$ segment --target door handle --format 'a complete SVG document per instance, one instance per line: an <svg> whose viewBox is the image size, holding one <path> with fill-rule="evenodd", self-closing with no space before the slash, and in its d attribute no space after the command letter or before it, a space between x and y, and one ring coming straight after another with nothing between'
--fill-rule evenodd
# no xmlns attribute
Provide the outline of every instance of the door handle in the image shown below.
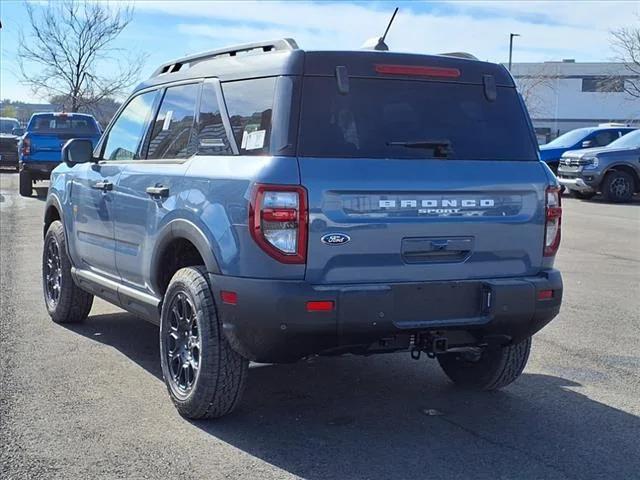
<svg viewBox="0 0 640 480"><path fill-rule="evenodd" d="M101 190L105 192L113 190L113 183L112 183L108 181L100 181L92 185L93 190L94 189Z"/></svg>
<svg viewBox="0 0 640 480"><path fill-rule="evenodd" d="M149 187L146 189L146 193L152 197L168 197L170 191L169 187L166 187L161 185L157 185L155 186Z"/></svg>

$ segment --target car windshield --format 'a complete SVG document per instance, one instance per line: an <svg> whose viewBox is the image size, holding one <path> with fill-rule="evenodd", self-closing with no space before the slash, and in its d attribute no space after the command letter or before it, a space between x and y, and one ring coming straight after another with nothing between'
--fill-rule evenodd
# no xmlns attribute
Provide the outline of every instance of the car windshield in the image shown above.
<svg viewBox="0 0 640 480"><path fill-rule="evenodd" d="M306 157L403 158L419 159L432 158L475 160L537 160L537 146L515 89L506 87L498 87L495 101L487 100L483 86L448 82L354 78L349 79L349 93L339 93L334 77L305 77L304 82L298 153Z"/></svg>
<svg viewBox="0 0 640 480"><path fill-rule="evenodd" d="M49 115L39 115L34 117L31 121L29 127L30 131L41 133L62 134L82 134L93 135L99 133L96 123L91 117L60 114L53 114Z"/></svg>
<svg viewBox="0 0 640 480"><path fill-rule="evenodd" d="M640 148L640 130L635 130L610 143L606 148Z"/></svg>
<svg viewBox="0 0 640 480"><path fill-rule="evenodd" d="M594 130L587 128L583 128L581 129L576 129L568 132L558 137L552 141L543 146L545 147L556 148L568 148L573 146L584 138Z"/></svg>
<svg viewBox="0 0 640 480"><path fill-rule="evenodd" d="M15 128L19 128L19 122L15 120L4 119L0 119L0 133L9 134L13 133L12 132Z"/></svg>

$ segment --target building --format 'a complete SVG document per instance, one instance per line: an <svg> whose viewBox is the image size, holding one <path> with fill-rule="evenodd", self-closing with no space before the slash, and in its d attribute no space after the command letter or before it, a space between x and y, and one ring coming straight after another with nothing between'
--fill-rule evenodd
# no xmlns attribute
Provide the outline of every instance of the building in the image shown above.
<svg viewBox="0 0 640 480"><path fill-rule="evenodd" d="M580 63L571 59L556 62L532 63L514 63L511 71L526 102L540 141L544 143L571 129L605 123L640 124L640 98L636 98L625 92L625 81L640 81L640 75L635 75L622 63Z"/></svg>

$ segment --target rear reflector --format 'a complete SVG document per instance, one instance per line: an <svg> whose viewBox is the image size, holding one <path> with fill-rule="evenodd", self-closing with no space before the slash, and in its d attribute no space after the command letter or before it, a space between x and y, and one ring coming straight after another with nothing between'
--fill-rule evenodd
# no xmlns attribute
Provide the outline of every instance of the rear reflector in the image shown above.
<svg viewBox="0 0 640 480"><path fill-rule="evenodd" d="M221 298L223 303L231 305L237 305L237 294L236 292L228 291L221 291Z"/></svg>
<svg viewBox="0 0 640 480"><path fill-rule="evenodd" d="M308 312L323 312L332 311L334 308L334 301L310 301L306 303L306 308Z"/></svg>
<svg viewBox="0 0 640 480"><path fill-rule="evenodd" d="M537 299L540 300L547 300L553 298L553 290L540 290L542 291L538 291Z"/></svg>
<svg viewBox="0 0 640 480"><path fill-rule="evenodd" d="M375 64L375 71L380 74L429 77L459 78L461 74L460 70L456 68L433 67L419 66L401 65Z"/></svg>

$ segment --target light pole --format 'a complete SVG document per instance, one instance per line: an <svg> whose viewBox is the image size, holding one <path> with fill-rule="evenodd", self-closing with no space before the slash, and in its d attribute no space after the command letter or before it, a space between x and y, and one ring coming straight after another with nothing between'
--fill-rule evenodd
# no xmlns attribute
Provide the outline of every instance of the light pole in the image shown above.
<svg viewBox="0 0 640 480"><path fill-rule="evenodd" d="M509 50L509 55L508 70L511 71L512 63L513 40L514 36L515 37L521 36L519 35L521 34L510 33Z"/></svg>

